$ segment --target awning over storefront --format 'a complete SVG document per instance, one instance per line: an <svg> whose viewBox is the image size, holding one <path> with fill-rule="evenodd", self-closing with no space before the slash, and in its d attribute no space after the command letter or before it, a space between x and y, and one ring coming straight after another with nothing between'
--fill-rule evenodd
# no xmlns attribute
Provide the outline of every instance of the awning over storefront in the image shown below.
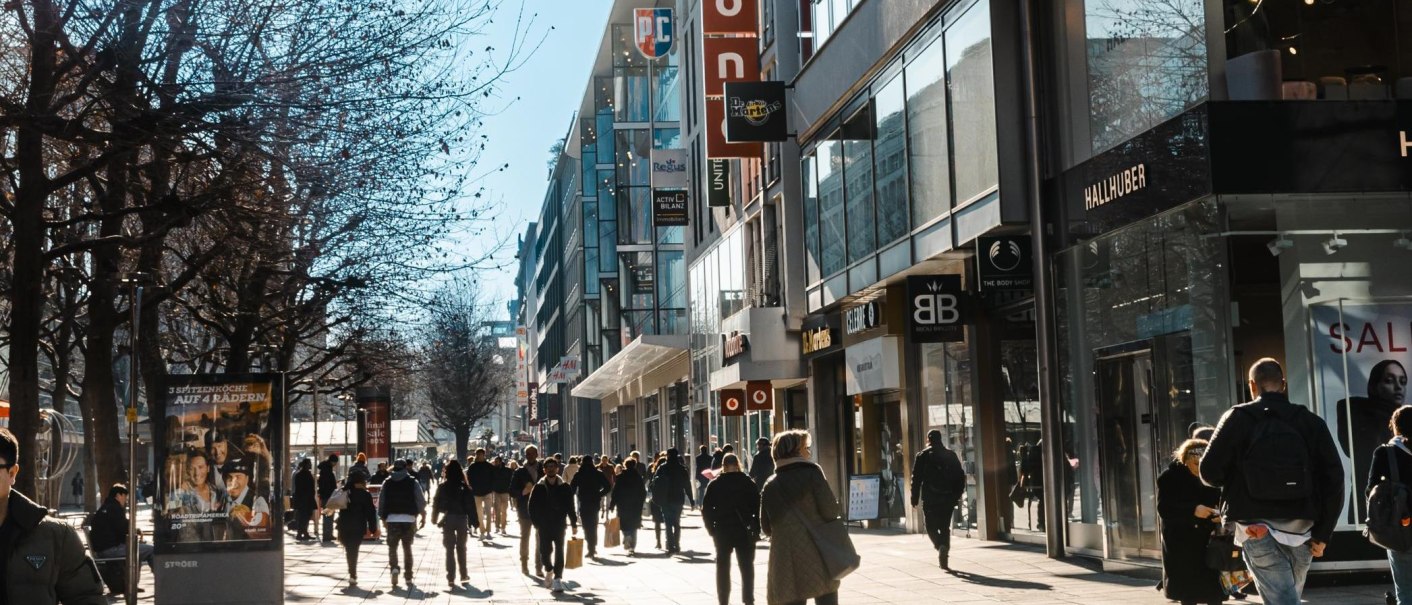
<svg viewBox="0 0 1412 605"><path fill-rule="evenodd" d="M358 440L356 421L322 421L318 422L291 422L289 431L290 449L312 448L315 444L315 436L317 431L317 443L320 447L347 448L355 448ZM432 447L438 444L427 421L415 419L391 421L391 445L395 448Z"/></svg>
<svg viewBox="0 0 1412 605"><path fill-rule="evenodd" d="M604 400L678 358L689 354L687 335L643 335L634 340L571 390L573 397ZM663 384L668 384L677 378L673 376ZM657 384L643 387L656 388Z"/></svg>

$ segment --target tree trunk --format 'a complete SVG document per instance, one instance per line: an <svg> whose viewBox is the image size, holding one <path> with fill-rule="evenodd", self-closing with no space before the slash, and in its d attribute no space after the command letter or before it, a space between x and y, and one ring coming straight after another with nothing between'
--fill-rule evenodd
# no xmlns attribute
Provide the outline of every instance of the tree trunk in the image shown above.
<svg viewBox="0 0 1412 605"><path fill-rule="evenodd" d="M95 273L100 277L94 280L93 288L88 304L89 325L85 355L85 370L81 385L80 406L88 422L85 428L87 445L95 452L116 453L124 451L118 432L118 419L113 366L114 333L118 323L118 314L112 303L117 293L114 284L117 271L115 254L96 253L95 262L104 269ZM98 486L110 486L123 480L123 455L102 455L95 458Z"/></svg>
<svg viewBox="0 0 1412 605"><path fill-rule="evenodd" d="M454 433L456 444L456 460L464 462L467 458L469 451L469 443L471 428L469 425L462 427L456 427L451 431Z"/></svg>

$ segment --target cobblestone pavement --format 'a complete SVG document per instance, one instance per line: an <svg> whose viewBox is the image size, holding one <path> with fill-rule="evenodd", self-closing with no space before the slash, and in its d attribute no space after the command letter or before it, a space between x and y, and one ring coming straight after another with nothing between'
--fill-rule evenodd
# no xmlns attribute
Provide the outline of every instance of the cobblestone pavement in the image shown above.
<svg viewBox="0 0 1412 605"><path fill-rule="evenodd" d="M448 592L444 576L444 555L439 530L429 525L420 531L414 546L415 591L392 590L385 543L364 543L360 560L360 589L348 590L342 547L296 543L286 534L286 603L370 604L387 605L601 603L615 605L706 605L716 603L712 548L698 515L691 513L683 519L683 553L670 557L656 549L649 521L639 535L640 554L631 559L619 548L600 548L600 557L565 573L568 590L556 596L544 587L540 578L520 574L516 520L509 523L510 536L496 536L489 545L472 540L468 548L471 586L458 592ZM936 567L934 552L925 536L885 531L855 530L853 536L863 558L862 568L844 580L839 602L851 605L890 603L989 603L1022 602L1028 605L1063 604L1101 605L1167 603L1153 587L1154 581L1101 572L1096 561L1077 557L1062 561L1045 558L1041 549L1032 546L954 538L951 562L956 573L948 574ZM1383 605L1383 584L1311 589L1304 601L1317 604ZM764 605L768 542L761 542L756 561L755 602ZM151 574L144 567L142 603L153 603ZM737 575L733 603L742 603ZM1243 603L1260 604L1256 596Z"/></svg>

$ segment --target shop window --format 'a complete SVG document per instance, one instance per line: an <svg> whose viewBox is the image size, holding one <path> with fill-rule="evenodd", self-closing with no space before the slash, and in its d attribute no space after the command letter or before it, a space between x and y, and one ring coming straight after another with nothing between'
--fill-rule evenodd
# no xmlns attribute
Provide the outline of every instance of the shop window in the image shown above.
<svg viewBox="0 0 1412 605"><path fill-rule="evenodd" d="M846 265L846 249L843 159L842 142L837 140L828 140L820 143L816 149L820 220L821 262L821 272L823 276L830 276L844 269Z"/></svg>
<svg viewBox="0 0 1412 605"><path fill-rule="evenodd" d="M989 3L979 2L945 32L948 89L952 118L951 133L956 199L959 205L988 192L998 184L998 151L996 133L994 86L990 37Z"/></svg>
<svg viewBox="0 0 1412 605"><path fill-rule="evenodd" d="M818 184L815 178L816 170L816 158L812 152L801 161L801 171L803 202L803 215L805 239L805 253L806 283L811 284L820 280L820 245Z"/></svg>
<svg viewBox="0 0 1412 605"><path fill-rule="evenodd" d="M1356 2L1272 2L1252 3L1235 0L1224 0L1227 57L1231 59L1254 53L1263 53L1274 62L1239 62L1227 64L1228 78L1260 79L1278 74L1292 94L1284 98L1308 98L1309 93L1325 99L1371 100L1412 97L1412 80L1397 87L1398 80L1412 76L1412 48L1403 42L1412 36L1412 19L1403 0L1363 0Z"/></svg>
<svg viewBox="0 0 1412 605"><path fill-rule="evenodd" d="M965 495L953 514L952 528L976 529L980 509L976 478L981 469L976 440L974 393L972 386L970 348L966 342L949 343L920 344L922 383L921 396L927 407L927 430L940 430L948 447L957 453L967 476Z"/></svg>
<svg viewBox="0 0 1412 605"><path fill-rule="evenodd" d="M1091 137L1094 153L1105 150L1161 123L1205 99L1208 91L1205 3L1200 0L1170 0L1162 3L1139 0L1088 0L1085 5L1088 90ZM1259 1L1258 5L1285 3Z"/></svg>
<svg viewBox="0 0 1412 605"><path fill-rule="evenodd" d="M948 148L948 123L944 77L946 72L945 45L939 37L911 60L905 68L907 148L912 206L912 227L919 227L949 211L951 203L950 162Z"/></svg>
<svg viewBox="0 0 1412 605"><path fill-rule="evenodd" d="M905 94L902 75L898 75L880 89L874 101L876 142L873 152L876 196L877 200L877 236L879 247L888 244L907 234L909 225L906 155L906 135L903 114L905 110Z"/></svg>

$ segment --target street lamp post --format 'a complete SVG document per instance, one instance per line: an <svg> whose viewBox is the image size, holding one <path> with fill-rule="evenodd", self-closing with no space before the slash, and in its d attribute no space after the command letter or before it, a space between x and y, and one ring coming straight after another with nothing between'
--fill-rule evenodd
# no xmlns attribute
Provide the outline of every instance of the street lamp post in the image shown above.
<svg viewBox="0 0 1412 605"><path fill-rule="evenodd" d="M129 336L130 340L128 398L126 413L128 428L128 446L129 458L128 481L130 487L135 486L137 475L137 384L139 377L138 356L141 303L144 286L152 282L150 274L133 272L123 275L121 283L128 286L131 314ZM129 507L128 522L126 571L127 577L125 599L126 605L136 605L140 565L138 558L138 537L136 501L129 497L134 506Z"/></svg>

